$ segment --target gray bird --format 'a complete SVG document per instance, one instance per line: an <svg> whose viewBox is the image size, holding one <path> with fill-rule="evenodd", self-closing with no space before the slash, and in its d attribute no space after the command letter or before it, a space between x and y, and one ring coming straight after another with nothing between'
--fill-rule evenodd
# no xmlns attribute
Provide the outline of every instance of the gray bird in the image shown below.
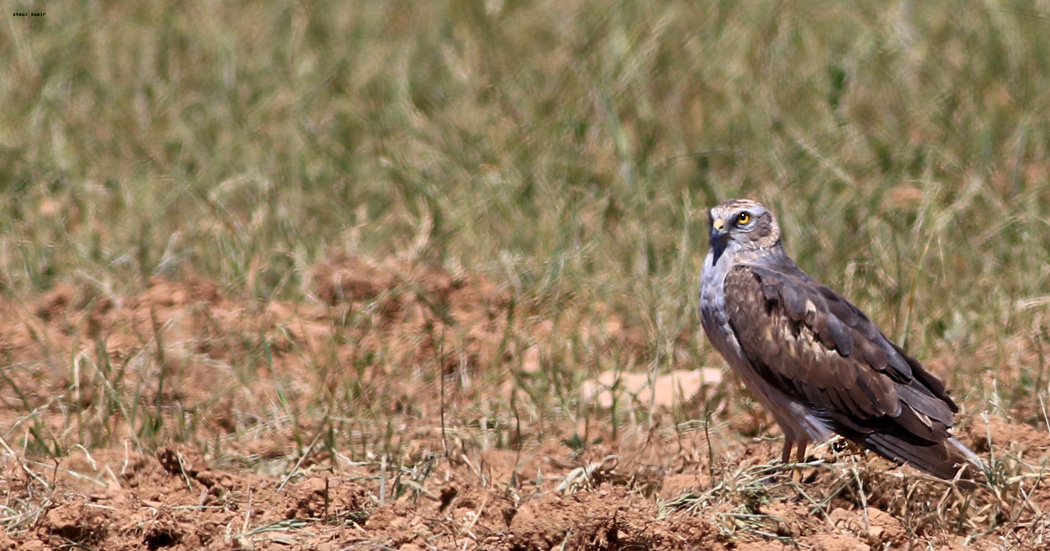
<svg viewBox="0 0 1050 551"><path fill-rule="evenodd" d="M835 432L897 463L907 464L943 479L952 479L967 463L980 467L979 459L949 432L958 408L946 392L943 383L892 341L858 308L805 273L783 250L780 229L774 214L757 202L736 198L710 209L710 243L701 278L700 307L703 327L708 338L753 395L770 412L786 436L781 461L788 463L792 448L797 445L797 462L803 461L808 443L827 441ZM963 477L972 478L971 468L964 469Z"/></svg>

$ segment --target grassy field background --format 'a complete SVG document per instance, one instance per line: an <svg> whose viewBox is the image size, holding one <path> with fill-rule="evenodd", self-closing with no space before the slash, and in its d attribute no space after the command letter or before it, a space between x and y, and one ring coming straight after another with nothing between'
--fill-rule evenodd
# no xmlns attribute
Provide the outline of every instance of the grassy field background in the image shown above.
<svg viewBox="0 0 1050 551"><path fill-rule="evenodd" d="M583 416L571 390L607 368L663 373L675 368L721 367L722 361L700 336L696 310L697 286L706 243L706 208L738 195L760 200L778 213L789 253L809 272L843 293L944 378L971 416L986 411L1046 429L1041 406L1049 381L1042 350L1050 346L1050 2L982 2L618 2L489 0L270 3L168 2L48 2L44 18L4 17L0 51L0 291L9 303L29 303L64 282L106 297L145 292L152 277L214 280L222 293L262 306L273 300L308 302L316 297L315 267L338 252L376 259L396 257L456 274L481 274L512 294L530 316L556 320L578 314L601 325L609 315L643 332L645 353L628 357L616 346L585 352L595 338L586 324L545 337L543 371L520 385L559 389L552 397L532 391L524 412L533 419ZM26 431L39 411L27 405L4 437L35 454L64 454L77 445L118 446L127 433L77 429L76 410L103 407L76 401L72 392L51 397L69 425ZM298 408L341 430L326 412L371 420L378 446L396 409L378 388L378 398L364 405L352 391L282 411L297 424ZM147 448L168 441L206 442L212 437L176 422L142 423L123 417ZM507 420L509 405L482 393L453 414ZM53 350L52 369L71 371L79 349ZM0 367L10 374L29 365L0 345ZM613 421L647 425L651 411L642 408ZM230 361L252 364L269 352L255 350ZM347 368L324 358L311 364L321 371ZM492 386L507 375L493 368ZM129 384L127 404L140 398Z"/></svg>
<svg viewBox="0 0 1050 551"><path fill-rule="evenodd" d="M9 296L45 290L59 280L86 280L108 289L135 289L155 274L197 273L261 298L303 296L310 268L332 246L378 257L409 249L427 261L484 271L535 298L568 292L607 304L666 335L695 321L695 286L705 247L705 208L735 195L760 199L779 212L789 250L803 267L850 296L887 329L921 352L945 347L970 356L978 346L1014 336L1045 339L1050 235L1046 214L1050 208L1050 42L1045 5L1036 2L886 3L491 2L315 2L266 7L198 2L126 6L108 3L56 3L43 18L10 18L0 44L6 60L0 80L0 281Z"/></svg>

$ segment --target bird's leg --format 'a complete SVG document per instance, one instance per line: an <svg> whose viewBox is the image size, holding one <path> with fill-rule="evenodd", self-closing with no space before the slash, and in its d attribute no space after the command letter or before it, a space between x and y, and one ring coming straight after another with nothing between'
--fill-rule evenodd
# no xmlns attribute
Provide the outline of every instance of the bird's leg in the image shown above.
<svg viewBox="0 0 1050 551"><path fill-rule="evenodd" d="M808 439L797 442L796 463L801 463L805 462L806 451L809 443Z"/></svg>
<svg viewBox="0 0 1050 551"><path fill-rule="evenodd" d="M773 483L773 479L779 479L782 475L786 466L790 460L792 447L793 449L795 442L786 435L781 457L781 466L776 471L775 475L769 479L766 479L766 483Z"/></svg>
<svg viewBox="0 0 1050 551"><path fill-rule="evenodd" d="M809 442L808 440L801 440L797 442L797 449L795 463L800 464L805 461L806 450ZM801 468L797 468L792 471L791 478L793 482L796 481L796 473L798 478L797 482L801 482L803 478L803 473Z"/></svg>
<svg viewBox="0 0 1050 551"><path fill-rule="evenodd" d="M786 465L790 458L791 451L795 443L796 442L785 436L785 442L783 447L781 461L782 459L782 464Z"/></svg>

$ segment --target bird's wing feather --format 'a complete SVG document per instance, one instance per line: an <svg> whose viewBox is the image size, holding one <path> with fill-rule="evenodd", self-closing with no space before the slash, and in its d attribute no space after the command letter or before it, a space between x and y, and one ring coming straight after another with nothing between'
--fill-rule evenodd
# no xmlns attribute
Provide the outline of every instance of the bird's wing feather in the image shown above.
<svg viewBox="0 0 1050 551"><path fill-rule="evenodd" d="M823 415L838 428L862 436L893 428L902 429L914 438L936 443L947 438L956 407L940 382L894 344L857 308L807 275L788 260L785 266L738 265L730 270L725 279L726 307L731 327L749 364L775 388Z"/></svg>

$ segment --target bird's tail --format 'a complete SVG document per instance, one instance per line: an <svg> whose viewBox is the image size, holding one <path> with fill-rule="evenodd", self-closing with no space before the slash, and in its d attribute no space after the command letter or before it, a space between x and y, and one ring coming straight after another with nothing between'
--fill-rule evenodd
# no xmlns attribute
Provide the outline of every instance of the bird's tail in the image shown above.
<svg viewBox="0 0 1050 551"><path fill-rule="evenodd" d="M940 442L931 442L920 439L904 430L873 432L859 439L861 444L882 456L899 463L909 465L942 479L951 480L959 476L960 480L972 481L984 471L983 463L973 452L952 436Z"/></svg>

